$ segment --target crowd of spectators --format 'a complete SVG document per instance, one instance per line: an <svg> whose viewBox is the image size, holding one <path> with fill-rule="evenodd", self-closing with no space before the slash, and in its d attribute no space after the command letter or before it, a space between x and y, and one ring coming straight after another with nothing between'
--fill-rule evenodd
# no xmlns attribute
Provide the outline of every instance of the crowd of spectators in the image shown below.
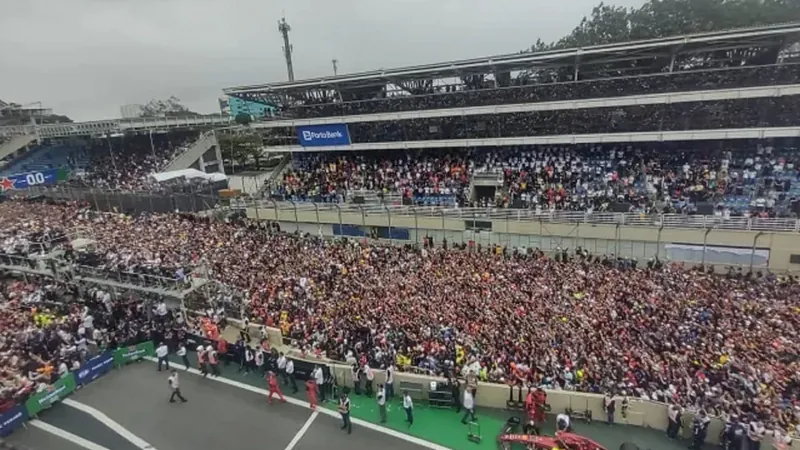
<svg viewBox="0 0 800 450"><path fill-rule="evenodd" d="M782 96L712 101L706 101L575 109L548 110L496 114L453 115L449 116L348 123L350 141L354 144L388 142L482 139L572 135L606 133L666 132L694 130L712 130L746 128L794 126L798 124L800 109L794 96ZM277 145L297 145L296 131L291 128L273 128L272 133L283 138L271 141Z"/></svg>
<svg viewBox="0 0 800 450"><path fill-rule="evenodd" d="M798 331L800 285L795 278L758 273L719 275L654 261L646 264L609 255L596 257L578 249L546 255L536 249L489 248L468 244L416 247L352 241L326 241L316 237L287 234L243 220L219 221L173 214L128 217L118 214L88 215L74 204L41 204L33 210L28 202L0 202L1 215L40 224L48 217L64 217L63 226L91 226L95 233L95 252L117 261L134 263L144 258L172 269L177 264L191 269L203 266L208 277L243 293L249 319L279 328L306 352L341 360L367 360L371 367L415 366L436 374L475 371L483 380L594 392L610 391L635 397L703 407L712 413L735 412L752 416L784 431L799 424L800 369Z"/></svg>
<svg viewBox="0 0 800 450"><path fill-rule="evenodd" d="M89 359L105 350L111 350L149 340L160 341L172 339L182 339L181 334L185 333L183 317L168 310L164 302L132 294L120 297L95 287L91 287L80 292L77 286L37 277L19 278L2 275L0 279L0 371L0 412L24 400L30 394L41 391L67 373L76 370Z"/></svg>
<svg viewBox="0 0 800 450"><path fill-rule="evenodd" d="M95 140L87 152L90 159L90 164L85 170L84 181L95 187L110 189L133 190L151 189L156 184L150 180L149 176L164 169L169 162L177 155L184 151L197 139L198 133L194 132L173 132L168 133L147 135L135 135L112 139L110 143L107 139Z"/></svg>
<svg viewBox="0 0 800 450"><path fill-rule="evenodd" d="M793 141L775 144L764 142L730 143L724 146L708 142L571 146L525 146L464 150L447 150L435 149L422 151L319 153L296 155L292 169L285 174L282 183L270 192L297 201L341 202L356 195L375 193L385 196L395 195L419 204L427 196L452 196L459 205L471 206L528 208L540 210L615 211L614 204L627 205L627 210L646 212L691 213L697 211L697 204L711 203L719 214L732 215L756 214L762 216L791 215L800 212L796 204L800 185L800 157ZM487 192L478 187L473 194L469 189L474 177L493 176L503 184Z"/></svg>
<svg viewBox="0 0 800 450"><path fill-rule="evenodd" d="M571 81L563 81L519 78L514 85L506 87L487 86L480 84L472 88L468 84L430 87L432 92L420 95L379 92L380 98L355 101L323 101L312 99L300 99L300 104L289 109L286 114L296 118L312 118L343 115L352 115L450 108L455 108L552 101L574 100L648 94L794 84L800 79L800 64L778 64L780 65L730 67L718 69L690 70L644 75Z"/></svg>
<svg viewBox="0 0 800 450"><path fill-rule="evenodd" d="M356 154L322 153L299 155L295 160L292 168L285 173L281 184L270 192L274 195L283 195L291 199L306 200L320 199L324 201L341 202L349 196L366 193L397 194L405 198L416 198L428 196L449 196L466 199L469 186L469 151L429 152L400 152L385 154L370 152Z"/></svg>

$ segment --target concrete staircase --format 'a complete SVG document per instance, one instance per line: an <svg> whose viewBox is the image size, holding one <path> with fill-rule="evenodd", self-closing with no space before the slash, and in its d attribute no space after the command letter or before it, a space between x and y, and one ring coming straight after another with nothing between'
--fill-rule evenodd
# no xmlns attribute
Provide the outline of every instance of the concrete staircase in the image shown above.
<svg viewBox="0 0 800 450"><path fill-rule="evenodd" d="M35 141L37 138L35 134L26 134L24 135L18 135L14 136L9 140L1 145L0 146L0 160L5 159Z"/></svg>
<svg viewBox="0 0 800 450"><path fill-rule="evenodd" d="M224 173L224 167L222 155L214 132L210 131L204 133L184 151L175 156L167 165L163 171L166 172L184 169L191 168L210 173Z"/></svg>

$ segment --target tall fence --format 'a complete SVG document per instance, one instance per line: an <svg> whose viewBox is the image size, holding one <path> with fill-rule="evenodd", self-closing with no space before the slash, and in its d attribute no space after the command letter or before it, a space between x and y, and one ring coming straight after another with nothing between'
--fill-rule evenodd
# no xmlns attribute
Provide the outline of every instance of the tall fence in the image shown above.
<svg viewBox="0 0 800 450"><path fill-rule="evenodd" d="M444 219L456 219L470 221L490 221L494 220L560 223L570 223L601 224L640 227L738 230L745 231L800 232L800 220L793 218L734 217L697 215L563 211L539 211L528 209L490 208L452 208L435 206L375 205L361 205L342 203L325 203L266 200L232 200L230 206L237 209L260 208L291 212L333 212L338 214L353 213L365 216L383 215L389 217L406 217Z"/></svg>
<svg viewBox="0 0 800 450"><path fill-rule="evenodd" d="M113 211L129 213L154 212L164 213L171 212L199 212L214 209L220 202L219 194L211 189L196 189L192 187L187 187L183 189L143 191L132 191L95 188L65 184L54 186L43 186L33 187L15 194L27 197L42 196L53 199L87 202L99 211Z"/></svg>

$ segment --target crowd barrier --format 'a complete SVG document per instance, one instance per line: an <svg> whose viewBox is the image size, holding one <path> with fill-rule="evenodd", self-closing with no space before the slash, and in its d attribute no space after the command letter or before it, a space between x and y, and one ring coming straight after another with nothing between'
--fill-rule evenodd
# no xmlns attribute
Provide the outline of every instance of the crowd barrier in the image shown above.
<svg viewBox="0 0 800 450"><path fill-rule="evenodd" d="M644 400L634 397L628 397L629 406L625 411L621 406L622 397L618 397L614 420L616 424L643 427L666 431L668 423L667 404L653 401ZM590 411L595 421L605 421L607 416L603 407L603 394L597 394L558 390L547 390L547 400L551 407L551 413L556 414L570 409L574 411ZM329 368L339 386L354 387L351 367L343 363L302 354L299 350L289 347L282 338L280 329L268 328L268 333L272 342L280 342L284 352L295 361L295 368L300 360L307 365L323 365ZM475 399L476 406L501 410L506 409L511 387L503 384L480 382ZM447 381L444 378L399 371L395 373L396 386L407 383L422 387L421 398L428 399L432 382L442 383ZM720 418L712 417L708 430L706 442L717 444L725 423ZM692 428L693 412L685 412L682 416L682 427L680 431L684 439L692 438ZM385 370L375 370L375 385L385 382ZM790 450L800 450L800 439L793 439ZM772 438L768 435L761 443L767 446L772 446ZM510 411L509 415L519 415L519 411ZM518 389L514 388L514 400L518 395ZM258 325L251 325L255 329Z"/></svg>
<svg viewBox="0 0 800 450"><path fill-rule="evenodd" d="M149 341L135 345L121 348L112 351L105 351L85 361L78 370L66 374L42 391L31 394L24 403L17 404L0 414L0 437L5 437L18 428L24 425L27 420L36 418L39 413L67 397L80 387L88 384L99 378L110 371L115 367L120 368L131 362L139 360L147 356L153 356L155 352L153 342Z"/></svg>

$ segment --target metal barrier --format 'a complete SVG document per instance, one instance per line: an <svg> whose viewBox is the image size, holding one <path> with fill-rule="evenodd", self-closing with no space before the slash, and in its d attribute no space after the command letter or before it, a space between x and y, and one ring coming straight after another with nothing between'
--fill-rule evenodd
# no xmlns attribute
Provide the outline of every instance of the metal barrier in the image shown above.
<svg viewBox="0 0 800 450"><path fill-rule="evenodd" d="M526 221L556 223L608 224L633 227L713 229L784 232L800 232L800 220L792 218L760 218L709 216L676 214L657 214L557 211L539 211L524 209L480 208L449 208L428 206L374 205L360 205L329 203L297 202L285 202L269 200L235 200L230 202L233 209L258 208L297 212L322 212L353 213L368 216L393 216L430 217L467 220L485 220Z"/></svg>
<svg viewBox="0 0 800 450"><path fill-rule="evenodd" d="M174 212L199 212L215 208L219 202L218 194L212 190L184 191L165 190L155 191L140 191L108 190L65 184L47 187L41 186L14 193L23 197L42 196L58 200L86 202L101 211L116 211L130 213L153 212L165 213Z"/></svg>
<svg viewBox="0 0 800 450"><path fill-rule="evenodd" d="M112 281L122 284L134 285L146 288L180 292L190 288L189 282L182 280L151 275L102 269L95 267L80 265L76 265L71 268L74 274L84 279L90 279ZM186 279L191 281L191 275L187 275Z"/></svg>

